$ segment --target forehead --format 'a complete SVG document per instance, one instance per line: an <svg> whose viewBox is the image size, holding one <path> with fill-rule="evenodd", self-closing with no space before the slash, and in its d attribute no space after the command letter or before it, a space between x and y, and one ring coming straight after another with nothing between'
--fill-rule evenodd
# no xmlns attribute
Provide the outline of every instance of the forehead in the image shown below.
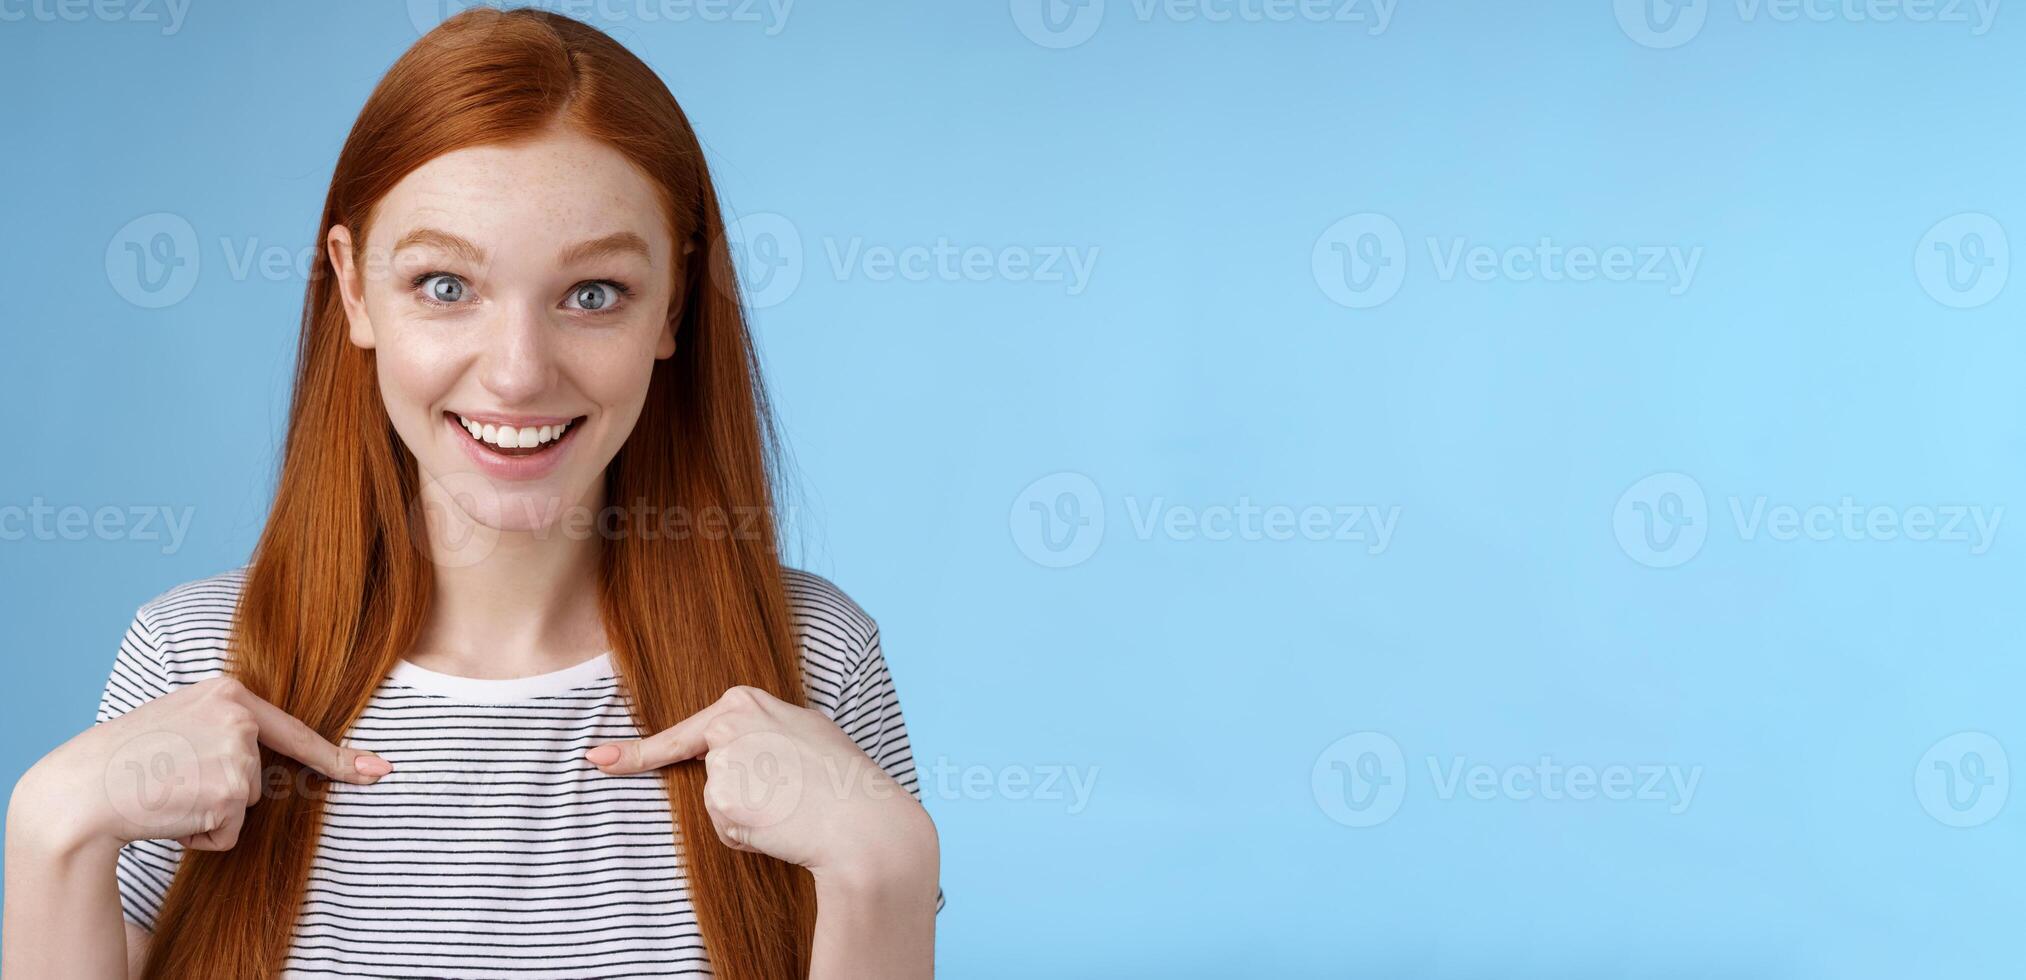
<svg viewBox="0 0 2026 980"><path fill-rule="evenodd" d="M385 246L418 227L436 228L466 238L489 250L543 245L556 246L628 230L647 240L658 262L669 254L669 236L660 199L651 181L614 148L569 129L557 128L525 141L469 147L442 154L404 176L376 206L369 238Z"/></svg>

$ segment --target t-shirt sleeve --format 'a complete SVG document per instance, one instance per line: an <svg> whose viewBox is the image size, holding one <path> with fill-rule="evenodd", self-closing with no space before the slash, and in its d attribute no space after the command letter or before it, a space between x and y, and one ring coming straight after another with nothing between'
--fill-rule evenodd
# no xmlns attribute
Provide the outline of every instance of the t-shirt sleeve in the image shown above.
<svg viewBox="0 0 2026 980"><path fill-rule="evenodd" d="M152 620L148 606L141 607L122 639L98 708L95 724L108 722L175 689L168 672L163 639ZM152 933L163 900L180 862L183 847L175 842L146 840L127 843L119 852L115 869L124 919Z"/></svg>
<svg viewBox="0 0 2026 980"><path fill-rule="evenodd" d="M835 722L869 757L919 801L921 796L918 776L897 693L882 652L878 627L875 623L871 628L866 648L848 664L842 683ZM942 911L946 900L939 884L936 911Z"/></svg>

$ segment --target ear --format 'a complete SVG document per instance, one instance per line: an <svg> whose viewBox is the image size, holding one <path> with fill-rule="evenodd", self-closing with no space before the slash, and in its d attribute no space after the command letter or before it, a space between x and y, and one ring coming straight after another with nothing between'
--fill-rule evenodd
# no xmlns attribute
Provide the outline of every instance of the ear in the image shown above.
<svg viewBox="0 0 2026 980"><path fill-rule="evenodd" d="M327 236L326 247L349 326L349 339L354 346L368 350L375 348L374 330L366 311L363 295L363 279L355 262L352 237L348 228L342 225L334 225Z"/></svg>
<svg viewBox="0 0 2026 980"><path fill-rule="evenodd" d="M681 297L677 297L671 304L670 312L663 325L661 333L657 340L655 357L658 361L673 356L684 310ZM684 241L682 250L683 264L687 268L689 258L696 250L695 240Z"/></svg>
<svg viewBox="0 0 2026 980"><path fill-rule="evenodd" d="M663 324L656 342L655 355L656 360L665 360L672 356L676 349L677 332L679 332L682 309L681 305L674 305Z"/></svg>

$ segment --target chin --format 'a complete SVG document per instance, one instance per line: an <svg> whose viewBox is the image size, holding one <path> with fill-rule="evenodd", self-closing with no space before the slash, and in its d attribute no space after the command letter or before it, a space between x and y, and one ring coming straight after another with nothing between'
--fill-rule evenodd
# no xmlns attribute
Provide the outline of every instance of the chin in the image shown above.
<svg viewBox="0 0 2026 980"><path fill-rule="evenodd" d="M502 533L558 532L589 524L584 518L570 519L576 507L571 502L581 499L581 493L564 490L560 481L544 480L537 482L508 481L469 470L454 470L437 475L424 474L421 501L433 526L473 525ZM453 519L446 525L440 519L445 517Z"/></svg>
<svg viewBox="0 0 2026 980"><path fill-rule="evenodd" d="M471 515L474 521L504 533L560 532L569 522L565 520L571 509L564 501L575 499L575 495L566 495L558 491L544 492L536 489L517 489L500 493L496 506L483 513Z"/></svg>

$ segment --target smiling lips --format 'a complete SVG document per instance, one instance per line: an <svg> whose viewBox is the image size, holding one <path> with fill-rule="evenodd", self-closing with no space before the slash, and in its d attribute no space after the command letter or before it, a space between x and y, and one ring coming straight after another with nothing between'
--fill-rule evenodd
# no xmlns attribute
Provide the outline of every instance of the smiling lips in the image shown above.
<svg viewBox="0 0 2026 980"><path fill-rule="evenodd" d="M469 419L463 415L456 415L457 422L481 445L501 456L536 456L559 441L577 419L552 423L537 423L530 421L516 425Z"/></svg>
<svg viewBox="0 0 2026 980"><path fill-rule="evenodd" d="M459 436L452 437L461 445L461 450L477 471L502 483L497 488L544 479L554 473L571 454L577 435L588 417L487 415L472 416L445 410L441 417L446 428L459 430Z"/></svg>

